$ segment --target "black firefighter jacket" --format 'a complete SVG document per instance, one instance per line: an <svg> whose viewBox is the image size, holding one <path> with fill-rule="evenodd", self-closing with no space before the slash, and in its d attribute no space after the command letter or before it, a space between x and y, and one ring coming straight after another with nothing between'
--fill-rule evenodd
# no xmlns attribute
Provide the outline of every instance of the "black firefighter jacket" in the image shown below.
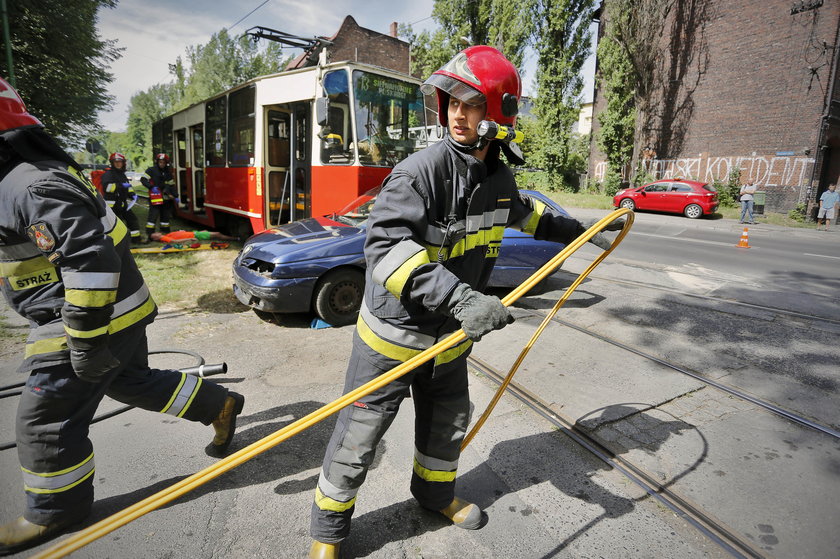
<svg viewBox="0 0 840 559"><path fill-rule="evenodd" d="M71 167L55 161L16 164L0 182L0 281L3 293L12 308L30 321L31 328L20 370L27 371L70 361L68 346L81 351L95 349L106 343L110 334L151 323L158 310L130 253L126 227L106 205L91 183Z"/></svg>
<svg viewBox="0 0 840 559"><path fill-rule="evenodd" d="M129 202L134 198L135 194L134 190L124 171L112 168L108 168L102 176L101 181L103 192L103 196L107 205L113 209L118 215L122 215L128 208Z"/></svg>
<svg viewBox="0 0 840 559"><path fill-rule="evenodd" d="M465 283L477 290L485 289L497 258L506 226L517 228L539 239L569 243L585 231L575 219L555 214L544 204L519 194L512 172L498 157L498 146L491 146L486 163L461 151L455 142L448 138L411 156L396 166L384 182L368 222L365 249L367 272L365 291L357 331L366 344L389 358L405 361L459 328L461 324L444 312L445 303L458 284ZM438 364L455 359L469 349L469 340L438 358Z"/></svg>

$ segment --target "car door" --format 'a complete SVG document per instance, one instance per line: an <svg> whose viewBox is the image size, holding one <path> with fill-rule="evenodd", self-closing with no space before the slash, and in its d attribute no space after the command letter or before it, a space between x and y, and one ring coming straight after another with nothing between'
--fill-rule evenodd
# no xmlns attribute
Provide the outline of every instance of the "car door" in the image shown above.
<svg viewBox="0 0 840 559"><path fill-rule="evenodd" d="M669 189L663 199L663 211L678 213L682 213L684 209L689 202L689 198L693 192L693 190L690 185L683 183L672 183Z"/></svg>
<svg viewBox="0 0 840 559"><path fill-rule="evenodd" d="M639 209L650 210L663 210L666 205L664 198L671 183L663 182L656 182L648 185L644 187L640 194L637 205Z"/></svg>

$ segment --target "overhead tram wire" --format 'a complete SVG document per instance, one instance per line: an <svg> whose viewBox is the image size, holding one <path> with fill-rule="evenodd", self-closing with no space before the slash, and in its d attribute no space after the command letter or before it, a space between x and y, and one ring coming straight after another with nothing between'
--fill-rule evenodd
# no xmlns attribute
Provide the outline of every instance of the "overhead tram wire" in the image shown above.
<svg viewBox="0 0 840 559"><path fill-rule="evenodd" d="M235 23L229 27L229 29L233 29L235 27L240 23L270 1L271 0L265 0L255 8L252 10L247 14L241 18Z"/></svg>

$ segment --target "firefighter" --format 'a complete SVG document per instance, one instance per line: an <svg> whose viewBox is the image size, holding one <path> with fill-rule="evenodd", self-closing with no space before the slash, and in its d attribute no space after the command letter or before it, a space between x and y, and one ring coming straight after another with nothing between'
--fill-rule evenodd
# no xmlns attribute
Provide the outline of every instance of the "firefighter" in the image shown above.
<svg viewBox="0 0 840 559"><path fill-rule="evenodd" d="M126 174L126 159L123 154L114 152L109 157L111 167L105 171L101 178L103 196L107 204L112 210L128 227L132 244L139 244L141 240L138 220L131 208L138 198Z"/></svg>
<svg viewBox="0 0 840 559"><path fill-rule="evenodd" d="M141 178L141 182L149 191L149 210L146 227L147 239L155 231L156 223L160 218L160 232L165 233L170 233L170 225L169 221L174 213L176 197L173 174L169 156L163 153L158 153L155 157L155 164L147 169Z"/></svg>
<svg viewBox="0 0 840 559"><path fill-rule="evenodd" d="M226 453L245 399L217 384L178 371L149 369L146 330L158 310L130 253L126 228L83 175L77 163L46 134L40 121L28 112L14 89L0 78L0 287L10 307L29 320L31 326L20 371L29 375L17 409L16 438L26 500L23 516L0 527L0 555L17 552L52 538L68 526L80 522L89 514L93 501L94 451L87 433L96 408L105 395L124 403L214 426L214 437L205 452L217 457Z"/></svg>
<svg viewBox="0 0 840 559"><path fill-rule="evenodd" d="M414 461L409 489L421 507L440 513L458 527L478 530L487 518L478 506L455 495L455 481L461 444L467 429L470 408L466 359L473 343L489 332L513 322L511 314L496 296L482 294L498 255L505 226L515 227L540 239L570 243L588 228L574 219L555 214L543 204L519 195L511 170L501 161L500 152L517 165L524 163L517 146L478 136L478 126L484 120L511 127L515 124L521 87L518 71L496 48L476 45L461 52L422 84L423 93L437 95L440 122L448 131L448 137L400 162L385 180L368 221L365 254L367 268L364 298L356 328L344 388L346 393L375 378L462 328L469 339L341 411L326 451L312 506L310 558L338 557L340 542L348 536L357 493L373 460L377 444L393 420L403 399L412 394L415 408ZM600 233L592 241L605 250L611 243Z"/></svg>

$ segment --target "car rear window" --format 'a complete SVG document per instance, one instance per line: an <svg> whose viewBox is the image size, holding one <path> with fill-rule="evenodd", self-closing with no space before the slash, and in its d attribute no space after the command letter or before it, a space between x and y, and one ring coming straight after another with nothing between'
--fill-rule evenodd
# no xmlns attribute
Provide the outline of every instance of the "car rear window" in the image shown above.
<svg viewBox="0 0 840 559"><path fill-rule="evenodd" d="M707 184L703 185L703 189L704 189L711 192L717 192L716 188L711 184Z"/></svg>

